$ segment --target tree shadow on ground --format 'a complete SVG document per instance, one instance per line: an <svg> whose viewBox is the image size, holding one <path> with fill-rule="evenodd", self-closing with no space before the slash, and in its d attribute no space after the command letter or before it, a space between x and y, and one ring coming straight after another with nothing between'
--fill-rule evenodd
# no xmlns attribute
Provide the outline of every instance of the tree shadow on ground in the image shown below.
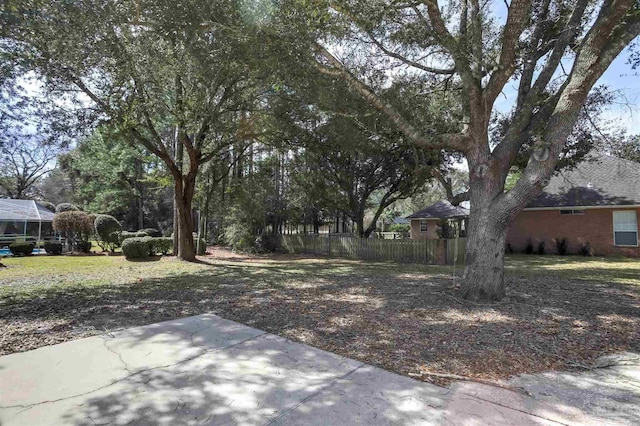
<svg viewBox="0 0 640 426"><path fill-rule="evenodd" d="M24 295L16 294L1 298L0 324L7 330L0 347L4 354L109 331L209 312L279 335L403 374L431 371L492 378L502 378L516 374L589 365L600 355L625 350L640 351L640 287L617 284L554 279L553 275L540 275L533 277L508 276L508 297L505 302L485 305L465 302L456 298L448 268L337 261L320 261L313 259L266 261L212 263L196 273L154 278L117 285L78 286L61 288L42 288Z"/></svg>
<svg viewBox="0 0 640 426"><path fill-rule="evenodd" d="M493 423L533 424L533 419L525 411L548 419L563 419L573 414L572 408L560 403L540 404L524 395L509 392L491 396L511 399L507 404L503 399L494 404L470 397L468 389L447 389L422 383L368 367L347 359L273 336L267 335L209 316L197 318L198 324L193 324L193 318L124 331L104 339L109 351L104 354L117 358L125 368L120 376L111 376L108 383L91 382L89 388L81 394L57 394L56 403L33 406L27 410L19 408L16 419L41 419L78 425L113 424L281 424L323 425L328 424L447 424ZM56 364L56 355L50 350L52 364ZM62 389L69 388L62 382L56 385ZM146 352L155 354L150 360ZM515 411L504 406L514 406Z"/></svg>

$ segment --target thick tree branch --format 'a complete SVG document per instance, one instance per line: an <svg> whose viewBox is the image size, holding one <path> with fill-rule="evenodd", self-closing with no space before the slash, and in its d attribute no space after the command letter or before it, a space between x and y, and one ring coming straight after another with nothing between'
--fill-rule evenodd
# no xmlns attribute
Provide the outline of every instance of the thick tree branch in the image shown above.
<svg viewBox="0 0 640 426"><path fill-rule="evenodd" d="M520 147L526 139L522 137L533 118L533 110L540 105L541 97L549 82L556 71L568 46L575 40L578 35L581 22L588 4L590 0L579 0L574 9L565 29L555 43L552 52L532 87L528 87L522 81L519 90L515 118L510 124L503 139L493 152L493 156L501 165L502 173L507 173ZM531 68L528 74L523 74L523 78L526 79L532 76L537 60L531 59L533 63L529 65Z"/></svg>
<svg viewBox="0 0 640 426"><path fill-rule="evenodd" d="M453 58L455 63L455 68L467 89L471 90L481 82L475 80L469 64L469 59L465 51L465 47L460 45L453 35L448 30L440 12L437 0L423 0L422 3L427 7L427 11L433 32L441 44Z"/></svg>
<svg viewBox="0 0 640 426"><path fill-rule="evenodd" d="M633 0L611 0L604 3L596 20L578 50L574 64L566 84L560 93L556 106L548 121L540 145L532 149L532 155L521 177L512 190L501 196L501 208L505 211L516 211L539 193L545 179L549 179L555 168L560 154L575 123L576 118L592 87L622 50L636 37L640 34L640 16L633 8Z"/></svg>
<svg viewBox="0 0 640 426"><path fill-rule="evenodd" d="M342 63L325 48L319 44L316 44L316 51L330 63L332 67L328 67L322 64L316 62L316 68L323 74L340 77L348 83L353 89L376 109L388 117L400 130L410 142L416 145L429 148L444 148L464 152L468 147L469 137L463 134L427 135L420 131L407 121L397 110L377 96L371 88L352 75Z"/></svg>
<svg viewBox="0 0 640 426"><path fill-rule="evenodd" d="M543 33L549 13L550 0L544 0L540 7L540 13L535 16L536 22L531 38L528 44L527 51L524 60L523 69L519 84L516 109L520 109L530 89L538 61L553 48L554 43L549 42L543 38ZM541 48L540 44L541 42L545 43Z"/></svg>
<svg viewBox="0 0 640 426"><path fill-rule="evenodd" d="M430 73L445 75L450 75L455 73L455 68L444 69L440 68L433 68L407 58L404 56L390 50L383 45L380 41L376 39L374 35L370 33L367 33L371 41L384 53L388 56L392 57L399 60L405 64L423 71Z"/></svg>
<svg viewBox="0 0 640 426"><path fill-rule="evenodd" d="M510 4L506 23L503 29L501 51L497 66L497 70L492 73L489 81L484 91L484 101L488 111L491 111L493 104L505 85L512 76L516 68L517 63L516 59L518 42L522 33L528 24L531 6L531 0L513 0Z"/></svg>

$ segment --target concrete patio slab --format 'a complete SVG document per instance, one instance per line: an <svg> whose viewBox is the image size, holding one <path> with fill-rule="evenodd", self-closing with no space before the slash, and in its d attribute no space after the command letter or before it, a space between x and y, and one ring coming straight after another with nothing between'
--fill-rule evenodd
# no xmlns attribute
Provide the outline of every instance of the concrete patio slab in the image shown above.
<svg viewBox="0 0 640 426"><path fill-rule="evenodd" d="M107 348L117 355L130 374L147 369L173 365L195 358L207 352L229 347L262 334L265 332L208 314L154 324L148 326L129 329L103 336Z"/></svg>
<svg viewBox="0 0 640 426"><path fill-rule="evenodd" d="M563 399L547 400L488 386L458 383L450 388L439 387L392 373L211 315L193 317L130 329L108 335L77 340L32 351L0 357L0 425L122 425L126 424L201 425L233 424L238 425L422 425L443 424L466 425L512 425L602 424L612 418L602 418L592 411L587 413ZM621 370L615 373L631 383L635 371ZM627 418L619 415L611 421L625 424Z"/></svg>
<svg viewBox="0 0 640 426"><path fill-rule="evenodd" d="M0 357L0 405L4 406L37 404L43 401L54 399L61 399L88 392L126 377L128 373L118 358L109 352L104 345L104 340L99 337L90 337L57 345L45 347L36 350Z"/></svg>

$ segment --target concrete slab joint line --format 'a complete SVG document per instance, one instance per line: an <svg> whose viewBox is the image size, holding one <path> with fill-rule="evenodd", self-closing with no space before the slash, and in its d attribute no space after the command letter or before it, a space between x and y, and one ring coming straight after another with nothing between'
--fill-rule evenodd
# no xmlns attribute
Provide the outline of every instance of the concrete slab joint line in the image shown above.
<svg viewBox="0 0 640 426"><path fill-rule="evenodd" d="M584 372L551 372L519 376L509 380L510 385L526 390L526 394L472 382L457 382L446 388L419 381L208 314L71 341L26 352L0 357L0 426L14 425L193 424L291 425L364 424L369 426L454 424L459 425L631 425L640 424L640 359L637 354L626 353L601 359L597 369Z"/></svg>
<svg viewBox="0 0 640 426"><path fill-rule="evenodd" d="M326 390L331 388L339 381L345 379L365 365L363 364L358 365L358 366L342 376L332 381L328 384L315 392L309 395L293 406L289 408L263 425L264 426L268 426L274 424L278 420L302 405L306 402L315 397Z"/></svg>

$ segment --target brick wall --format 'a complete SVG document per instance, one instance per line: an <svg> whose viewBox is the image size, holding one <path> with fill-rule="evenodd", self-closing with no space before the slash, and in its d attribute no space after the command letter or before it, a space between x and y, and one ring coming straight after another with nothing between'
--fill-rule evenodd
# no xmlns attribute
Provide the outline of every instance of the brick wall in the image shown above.
<svg viewBox="0 0 640 426"><path fill-rule="evenodd" d="M422 240L431 239L429 240L439 239L437 231L440 225L440 219L435 219L427 220L428 224L426 233L420 231L420 221L425 219L411 219L410 238L414 240Z"/></svg>
<svg viewBox="0 0 640 426"><path fill-rule="evenodd" d="M555 239L565 238L569 241L568 253L577 253L579 248L584 242L588 241L595 254L600 256L613 255L635 257L640 257L640 247L615 247L613 239L613 210L631 210L616 208L605 208L601 209L585 209L583 215L561 215L559 210L529 211L523 211L517 217L508 234L507 241L516 252L523 252L530 237L536 251L540 241L545 241L545 253L557 253ZM640 209L632 209L639 213Z"/></svg>

